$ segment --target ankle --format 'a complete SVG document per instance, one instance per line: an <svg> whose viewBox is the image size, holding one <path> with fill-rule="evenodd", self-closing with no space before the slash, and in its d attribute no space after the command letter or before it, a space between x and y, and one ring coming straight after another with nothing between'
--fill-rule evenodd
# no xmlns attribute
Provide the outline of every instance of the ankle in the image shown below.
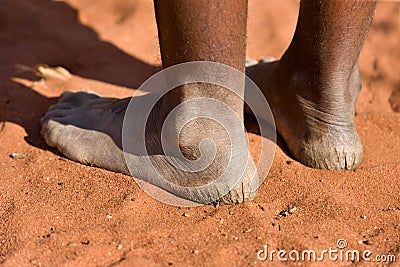
<svg viewBox="0 0 400 267"><path fill-rule="evenodd" d="M229 161L229 157L232 147L246 144L244 125L241 118L225 104L219 102L214 99L189 99L171 110L167 115L157 115L160 114L165 114L165 110L158 112L154 112L151 120L154 127L159 136L158 139L164 151L173 151L171 155L179 157L180 152L186 159L194 161L203 158L219 157L219 161ZM212 105L222 105L222 109L218 106L214 107ZM216 110L219 112L212 112Z"/></svg>
<svg viewBox="0 0 400 267"><path fill-rule="evenodd" d="M344 64L337 66L332 62L315 59L315 60L308 59L302 60L302 56L294 58L291 51L287 51L275 68L273 76L282 82L286 83L286 87L294 94L314 103L320 103L328 107L327 103L335 102L334 105L339 105L353 103L357 99L361 87L361 83L358 65L358 61L348 64Z"/></svg>
<svg viewBox="0 0 400 267"><path fill-rule="evenodd" d="M163 114L169 114L174 109L180 105L192 100L211 99L226 105L238 115L243 120L243 110L244 82L242 92L238 92L241 96L241 97L231 90L214 84L204 83L189 83L178 87L170 91L162 97L161 101L160 110ZM201 109L208 108L207 106L199 104L198 107L191 104L185 106L186 110L182 110L181 112L194 114L196 111L201 112ZM215 110L216 115L219 110Z"/></svg>

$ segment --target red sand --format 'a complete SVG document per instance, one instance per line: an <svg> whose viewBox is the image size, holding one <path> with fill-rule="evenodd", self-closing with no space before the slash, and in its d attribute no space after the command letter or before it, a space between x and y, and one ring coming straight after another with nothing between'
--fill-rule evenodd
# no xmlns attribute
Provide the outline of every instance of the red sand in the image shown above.
<svg viewBox="0 0 400 267"><path fill-rule="evenodd" d="M298 250L311 249L318 251L336 247L336 241L342 237L349 243L346 249L371 250L373 256L394 254L400 262L400 114L400 42L400 4L395 2L381 2L361 56L361 71L364 86L357 107L356 123L364 146L364 160L356 171L323 171L310 169L292 160L278 147L272 169L253 203L226 207L204 206L190 209L168 206L149 197L136 185L131 177L85 166L68 160L60 160L57 151L47 148L39 133L39 118L64 90L91 90L107 96L122 97L132 95L141 82L157 70L160 62L155 21L151 1L137 0L75 0L61 1L39 0L2 0L0 12L0 114L2 123L0 130L0 262L5 266L160 266L243 266L268 264L257 259L257 252L268 243L270 249ZM248 40L248 55L254 58L271 55L279 58L290 41L295 26L298 1L270 1L250 1L250 14ZM32 71L38 63L64 67L74 75L70 80L52 78L40 79ZM253 151L257 151L257 135L249 134ZM12 153L25 154L23 158L15 159L9 158ZM316 265L326 266L340 264L328 261ZM280 212L293 209L291 213L280 216ZM301 262L300 265L313 265L313 262ZM275 255L275 267L280 264Z"/></svg>

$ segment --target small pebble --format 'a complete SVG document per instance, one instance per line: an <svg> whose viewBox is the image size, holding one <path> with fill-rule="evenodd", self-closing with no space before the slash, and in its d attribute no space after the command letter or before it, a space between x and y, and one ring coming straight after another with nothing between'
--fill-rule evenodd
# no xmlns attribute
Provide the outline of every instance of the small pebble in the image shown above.
<svg viewBox="0 0 400 267"><path fill-rule="evenodd" d="M182 216L186 217L190 217L191 215L187 213L183 213Z"/></svg>
<svg viewBox="0 0 400 267"><path fill-rule="evenodd" d="M367 245L372 245L373 242L368 240L365 240L361 242L364 244Z"/></svg>
<svg viewBox="0 0 400 267"><path fill-rule="evenodd" d="M286 210L284 210L280 212L279 215L280 216L285 217L289 215L289 212Z"/></svg>
<svg viewBox="0 0 400 267"><path fill-rule="evenodd" d="M21 159L26 157L26 155L25 154L13 153L9 156L13 159Z"/></svg>
<svg viewBox="0 0 400 267"><path fill-rule="evenodd" d="M290 214L292 214L298 209L295 207L291 209L288 211Z"/></svg>
<svg viewBox="0 0 400 267"><path fill-rule="evenodd" d="M294 207L292 208L287 210L283 210L279 212L279 216L286 217L289 215L294 213L297 209L298 208Z"/></svg>

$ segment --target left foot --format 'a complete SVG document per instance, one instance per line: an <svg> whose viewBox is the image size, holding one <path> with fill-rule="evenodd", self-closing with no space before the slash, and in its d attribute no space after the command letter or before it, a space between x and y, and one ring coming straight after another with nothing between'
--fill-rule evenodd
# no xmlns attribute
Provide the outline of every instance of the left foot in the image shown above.
<svg viewBox="0 0 400 267"><path fill-rule="evenodd" d="M197 173L183 172L173 168L166 156L162 154L159 138L160 131L153 128L146 128L146 145L150 155L144 155L151 161L154 166L159 167L158 171L166 180L182 186L181 189L171 188L160 180L155 179L153 172L143 168L143 156L134 156L133 163L137 168L130 172L125 162L124 153L122 149L122 128L125 112L131 99L127 98L123 99L103 98L94 94L82 92L76 93L66 92L61 95L58 103L52 106L41 120L42 126L41 133L49 146L55 147L67 157L75 161L130 175L151 183L185 199L204 204L212 202L220 204L235 204L253 200L256 193L254 185L258 186L258 179L255 166L251 159L243 158L238 160L244 164L248 162L247 166L241 179L233 189L231 185L207 186L202 190L195 190L190 187L207 184L215 180L226 167L225 160L229 155L224 152L226 147L224 133L218 133L216 142L217 150L221 155L216 156L210 167ZM187 159L198 159L199 151L198 141L204 139L204 131L215 132L219 129L204 123L201 128L195 131L189 130L180 135L180 142L185 144L181 149ZM150 125L158 125L161 115L155 112ZM146 95L140 97L146 101Z"/></svg>

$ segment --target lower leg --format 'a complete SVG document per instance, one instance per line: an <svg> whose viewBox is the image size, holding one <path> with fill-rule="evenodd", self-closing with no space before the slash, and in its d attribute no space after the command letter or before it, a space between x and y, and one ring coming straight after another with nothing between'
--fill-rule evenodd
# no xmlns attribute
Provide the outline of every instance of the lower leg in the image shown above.
<svg viewBox="0 0 400 267"><path fill-rule="evenodd" d="M160 46L162 61L164 68L184 62L199 61L211 61L225 64L243 72L245 67L246 35L247 9L247 0L224 0L220 1L204 0L155 0L155 9L157 21ZM242 117L243 101L233 95L227 90L223 90L215 86L209 86L189 85L180 88L174 92L164 97L164 107L173 106L194 97L212 97L226 103ZM241 94L243 96L244 88Z"/></svg>
<svg viewBox="0 0 400 267"><path fill-rule="evenodd" d="M256 81L268 98L275 116L278 130L286 142L290 150L299 161L311 167L326 169L351 169L356 167L362 159L362 148L354 125L355 105L361 86L358 65L358 58L372 19L376 1L326 1L302 0L296 32L291 44L280 61L272 63L261 63L248 69L250 74Z"/></svg>
<svg viewBox="0 0 400 267"><path fill-rule="evenodd" d="M247 5L247 0L223 0L219 1L205 0L154 0L163 68L169 67L180 63L196 61L210 61L224 64L243 72L245 68ZM216 147L217 155L212 165L196 179L207 183L219 177L230 159L230 148L236 144L230 144L230 136L235 133L227 133L225 129L212 120L200 118L195 118L188 124L173 138L179 138L179 148L185 157L192 160L203 154L199 152L199 143L206 138L211 139ZM241 97L230 91L217 85L196 83L180 86L164 96L161 103L159 113L167 114L178 105L192 99L199 98L215 99L230 107L243 122L243 103L244 87L238 92ZM255 196L248 194L250 182L254 175L254 169L246 171L245 176L228 198L232 198L227 202L234 202L248 200ZM192 114L195 109L210 109L211 107L201 105L197 107L190 106L187 112ZM215 110L215 119L225 115L219 110ZM244 131L239 127L236 131ZM241 200L235 199L239 195ZM248 192L238 192L243 190ZM246 144L246 153L248 149Z"/></svg>

